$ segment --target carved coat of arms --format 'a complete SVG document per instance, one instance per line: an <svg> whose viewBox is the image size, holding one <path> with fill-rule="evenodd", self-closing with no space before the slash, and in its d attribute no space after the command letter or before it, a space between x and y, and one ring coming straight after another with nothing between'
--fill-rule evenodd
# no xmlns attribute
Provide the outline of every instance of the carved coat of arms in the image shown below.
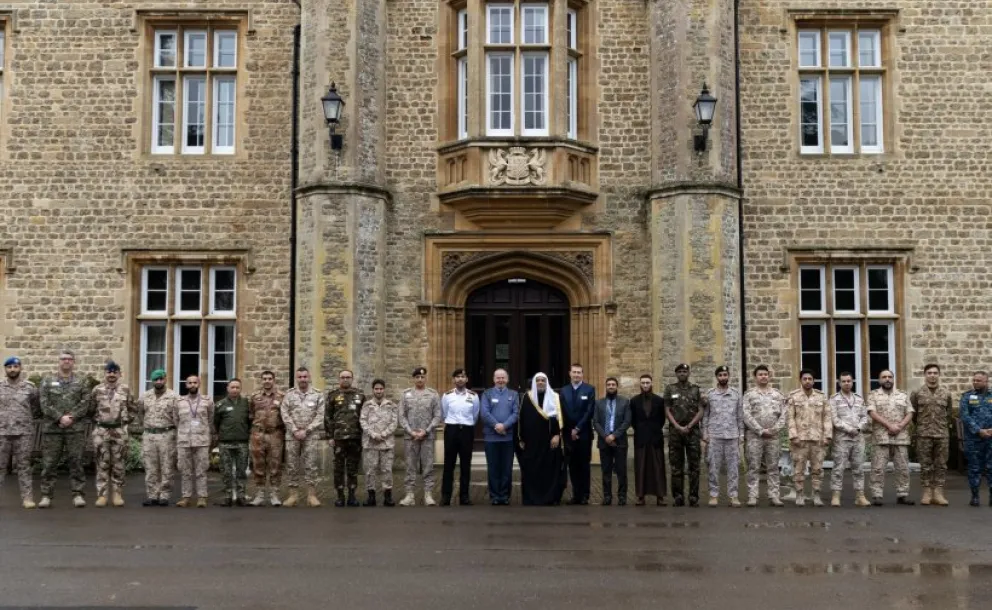
<svg viewBox="0 0 992 610"><path fill-rule="evenodd" d="M533 149L528 153L524 147L511 147L507 150L501 149L492 149L489 153L489 177L491 185L509 185L513 186L530 185L543 185L545 181L546 152L542 149L538 148Z"/></svg>

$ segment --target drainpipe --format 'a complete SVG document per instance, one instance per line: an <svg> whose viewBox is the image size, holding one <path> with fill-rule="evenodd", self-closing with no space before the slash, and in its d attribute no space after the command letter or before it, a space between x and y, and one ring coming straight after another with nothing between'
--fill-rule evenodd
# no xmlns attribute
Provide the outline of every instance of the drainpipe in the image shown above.
<svg viewBox="0 0 992 610"><path fill-rule="evenodd" d="M737 187L739 192L738 211L739 253L740 334L740 341L742 356L742 388L747 391L749 376L747 350L747 326L745 310L745 294L744 227L744 213L742 149L741 104L740 41L740 19L739 12L740 0L734 0L734 36L735 58L735 102L736 124L736 161Z"/></svg>
<svg viewBox="0 0 992 610"><path fill-rule="evenodd" d="M301 35L301 25L297 24L294 28L293 42L292 89L291 151L291 181L290 196L291 216L290 239L290 270L289 274L290 288L289 313L289 380L288 387L293 387L294 382L296 339L295 335L296 329L297 263L297 210L295 192L298 186L299 162L299 151L298 138L299 124L300 55Z"/></svg>

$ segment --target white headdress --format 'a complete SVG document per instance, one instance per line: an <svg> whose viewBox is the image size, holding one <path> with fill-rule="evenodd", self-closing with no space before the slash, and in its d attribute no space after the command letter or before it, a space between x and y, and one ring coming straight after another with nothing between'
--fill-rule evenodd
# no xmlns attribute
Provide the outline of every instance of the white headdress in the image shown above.
<svg viewBox="0 0 992 610"><path fill-rule="evenodd" d="M559 401L557 395L548 384L544 393L543 404L538 404L538 398L537 381L538 377L544 378L547 382L548 378L544 373L538 372L532 378L530 395L532 402L536 405L540 406L546 416L550 418L558 416Z"/></svg>

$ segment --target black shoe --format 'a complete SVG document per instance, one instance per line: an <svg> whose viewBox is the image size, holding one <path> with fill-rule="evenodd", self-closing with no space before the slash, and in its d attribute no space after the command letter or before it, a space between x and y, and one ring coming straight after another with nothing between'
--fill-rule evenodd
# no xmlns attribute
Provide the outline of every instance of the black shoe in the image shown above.
<svg viewBox="0 0 992 610"><path fill-rule="evenodd" d="M459 499L459 505L464 506L469 506L473 505L473 504L469 497L464 497Z"/></svg>
<svg viewBox="0 0 992 610"><path fill-rule="evenodd" d="M579 503L581 505L588 505L589 503L589 497L587 496L581 499Z"/></svg>
<svg viewBox="0 0 992 610"><path fill-rule="evenodd" d="M673 506L678 507L682 507L686 504L685 503L683 496L679 495L675 495L674 497Z"/></svg>
<svg viewBox="0 0 992 610"><path fill-rule="evenodd" d="M355 495L355 488L349 488L348 493L347 506L352 507L356 507L361 506Z"/></svg>
<svg viewBox="0 0 992 610"><path fill-rule="evenodd" d="M976 487L971 490L971 499L969 503L970 506L976 507L980 506L979 490ZM990 495L990 502L992 502L992 495Z"/></svg>
<svg viewBox="0 0 992 610"><path fill-rule="evenodd" d="M878 507L879 507L883 506L883 502L881 498L879 497L874 497L872 500L872 505Z"/></svg>
<svg viewBox="0 0 992 610"><path fill-rule="evenodd" d="M497 506L501 504L501 502L497 500L492 500L491 503L492 506Z"/></svg>
<svg viewBox="0 0 992 610"><path fill-rule="evenodd" d="M395 506L395 502L393 501L392 496L391 489L387 489L383 491L383 506L387 507L391 507Z"/></svg>
<svg viewBox="0 0 992 610"><path fill-rule="evenodd" d="M612 497L610 496L604 496L602 504L604 506L608 506L612 504Z"/></svg>
<svg viewBox="0 0 992 610"><path fill-rule="evenodd" d="M148 498L146 500L142 502L142 506L146 507L157 506L158 506L158 499Z"/></svg>
<svg viewBox="0 0 992 610"><path fill-rule="evenodd" d="M625 497L620 497L618 500L617 505L620 506L624 506L628 503L627 502Z"/></svg>
<svg viewBox="0 0 992 610"><path fill-rule="evenodd" d="M159 507L169 507L171 502L167 499L159 499L157 503Z"/></svg>
<svg viewBox="0 0 992 610"><path fill-rule="evenodd" d="M698 498L694 496L690 496L689 501L689 506L692 507L698 507L699 505L699 500Z"/></svg>
<svg viewBox="0 0 992 610"><path fill-rule="evenodd" d="M574 497L569 500L567 504L570 505L581 505L582 503L581 499L579 498Z"/></svg>
<svg viewBox="0 0 992 610"><path fill-rule="evenodd" d="M238 496L235 502L236 506L241 507L243 507L248 506L248 502L244 496Z"/></svg>
<svg viewBox="0 0 992 610"><path fill-rule="evenodd" d="M234 504L232 500L229 496L222 501L218 503L219 506L224 507L230 507Z"/></svg>
<svg viewBox="0 0 992 610"><path fill-rule="evenodd" d="M365 502L364 501L364 506L368 507L372 507L376 506L376 495L374 490L367 490L367 498Z"/></svg>
<svg viewBox="0 0 992 610"><path fill-rule="evenodd" d="M906 496L897 497L897 504L902 505L911 506L915 505L915 501L911 500Z"/></svg>

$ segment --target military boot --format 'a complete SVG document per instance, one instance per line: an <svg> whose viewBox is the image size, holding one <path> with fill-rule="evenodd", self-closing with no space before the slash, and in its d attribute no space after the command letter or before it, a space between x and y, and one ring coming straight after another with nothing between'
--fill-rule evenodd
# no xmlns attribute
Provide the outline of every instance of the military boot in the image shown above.
<svg viewBox="0 0 992 610"><path fill-rule="evenodd" d="M95 507L100 508L106 507L107 503L107 499L106 495L100 495L97 499L94 504Z"/></svg>
<svg viewBox="0 0 992 610"><path fill-rule="evenodd" d="M278 490L274 489L270 492L269 502L272 507L278 507L283 505L279 497Z"/></svg>
<svg viewBox="0 0 992 610"><path fill-rule="evenodd" d="M189 506L191 501L191 498L186 497L182 497L175 505L176 507L181 508L185 508Z"/></svg>
<svg viewBox="0 0 992 610"><path fill-rule="evenodd" d="M51 501L49 496L43 496L38 504L38 508L45 509L49 508L51 505Z"/></svg>
<svg viewBox="0 0 992 610"><path fill-rule="evenodd" d="M22 501L22 505L24 509L35 509L37 506L34 501L30 498L26 498Z"/></svg>
<svg viewBox="0 0 992 610"><path fill-rule="evenodd" d="M307 501L307 506L313 508L320 507L321 503L317 497L315 489L312 485L308 490Z"/></svg>
<svg viewBox="0 0 992 610"><path fill-rule="evenodd" d="M797 493L796 496L795 502L796 506L801 507L805 506L805 498L804 494L801 494Z"/></svg>
<svg viewBox="0 0 992 610"><path fill-rule="evenodd" d="M784 501L793 501L797 499L797 494L795 488L790 487L788 493L781 499Z"/></svg>
<svg viewBox="0 0 992 610"><path fill-rule="evenodd" d="M407 492L404 497L400 502L400 506L405 506L403 507L411 506L415 506L415 497L413 493Z"/></svg>
<svg viewBox="0 0 992 610"><path fill-rule="evenodd" d="M114 507L122 507L125 503L123 498L119 490L114 490L112 497L112 503Z"/></svg>
<svg viewBox="0 0 992 610"><path fill-rule="evenodd" d="M971 499L969 503L970 506L976 507L980 506L979 493L978 488L971 488ZM42 501L44 503L44 497Z"/></svg>
<svg viewBox="0 0 992 610"><path fill-rule="evenodd" d="M86 502L81 494L76 494L73 499L73 506L77 508L82 508L86 506Z"/></svg>
<svg viewBox="0 0 992 610"><path fill-rule="evenodd" d="M356 507L361 506L355 495L355 488L349 488L348 493L347 506L352 507Z"/></svg>
<svg viewBox="0 0 992 610"><path fill-rule="evenodd" d="M425 491L423 501L425 506L436 506L437 504L433 497L432 493Z"/></svg>
<svg viewBox="0 0 992 610"><path fill-rule="evenodd" d="M224 507L231 507L233 504L232 498L228 496L225 499L218 503L219 506Z"/></svg>
<svg viewBox="0 0 992 610"><path fill-rule="evenodd" d="M841 507L841 491L835 491L832 493L831 506L834 507Z"/></svg>
<svg viewBox="0 0 992 610"><path fill-rule="evenodd" d="M812 497L812 502L814 506L818 507L822 507L823 505L822 499L819 490L815 490Z"/></svg>
<svg viewBox="0 0 992 610"><path fill-rule="evenodd" d="M336 499L334 503L335 507L345 507L345 497L343 488L339 487L340 488L336 488Z"/></svg>
<svg viewBox="0 0 992 610"><path fill-rule="evenodd" d="M198 508L207 508L208 505L206 497L200 497L197 499L196 506Z"/></svg>
<svg viewBox="0 0 992 610"><path fill-rule="evenodd" d="M898 496L897 499L897 504L900 505L912 506L915 505L915 502L909 499L908 496Z"/></svg>
<svg viewBox="0 0 992 610"><path fill-rule="evenodd" d="M385 489L383 492L383 506L390 507L395 506L392 496L391 489Z"/></svg>
<svg viewBox="0 0 992 610"><path fill-rule="evenodd" d="M932 502L938 506L948 506L949 502L944 495L942 487L936 487L934 490Z"/></svg>
<svg viewBox="0 0 992 610"><path fill-rule="evenodd" d="M864 492L857 492L855 502L855 507L867 507L871 506L871 502L865 496Z"/></svg>
<svg viewBox="0 0 992 610"><path fill-rule="evenodd" d="M930 505L932 497L932 492L931 488L927 487L923 489L920 505Z"/></svg>
<svg viewBox="0 0 992 610"><path fill-rule="evenodd" d="M291 488L289 496L282 505L288 507L294 507L299 501L299 494L297 488L293 487L295 488Z"/></svg>
<svg viewBox="0 0 992 610"><path fill-rule="evenodd" d="M376 494L374 490L367 490L367 498L364 503L364 506L368 507L372 507L376 506Z"/></svg>
<svg viewBox="0 0 992 610"><path fill-rule="evenodd" d="M254 498L251 500L250 505L255 507L259 507L263 505L265 501L265 495L263 489L258 489Z"/></svg>

